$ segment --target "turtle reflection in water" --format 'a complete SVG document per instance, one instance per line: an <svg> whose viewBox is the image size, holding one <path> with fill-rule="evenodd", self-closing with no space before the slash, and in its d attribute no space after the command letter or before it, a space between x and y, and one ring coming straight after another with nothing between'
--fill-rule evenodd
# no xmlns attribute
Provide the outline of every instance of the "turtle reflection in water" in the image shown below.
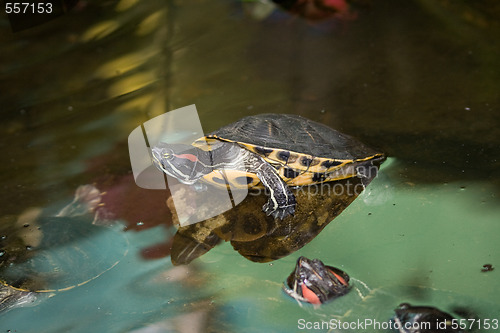
<svg viewBox="0 0 500 333"><path fill-rule="evenodd" d="M32 208L20 215L15 223L2 223L0 245L3 253L0 259L0 311L6 311L13 307L30 305L36 300L39 293L51 293L71 289L95 279L116 265L127 252L128 243L119 225L114 226L104 218L100 191L91 185L83 185L76 190L73 202L64 207L54 216L43 216L41 208ZM104 252L101 244L111 244Z"/></svg>
<svg viewBox="0 0 500 333"><path fill-rule="evenodd" d="M350 290L348 274L337 268L330 266L326 266L323 262L318 259L311 260L301 256L298 260L295 269L289 276L284 284L283 289L287 294L301 302L306 302L317 305L322 304L337 297L344 295Z"/></svg>
<svg viewBox="0 0 500 333"><path fill-rule="evenodd" d="M179 228L173 239L171 254L171 259L174 265L186 264L199 257L217 245L221 240L230 241L233 248L246 258L255 262L267 262L284 257L296 251L312 240L362 192L366 180L356 178L336 182L334 187L327 184L305 187L294 190L299 206L294 216L290 216L283 220L275 219L260 212L260 208L267 198L263 195L248 195L244 201L232 209L205 221L193 224ZM173 212L182 208L173 205L170 198L167 203ZM173 221L176 222L177 218L173 213ZM185 197L190 197L188 192Z"/></svg>
<svg viewBox="0 0 500 333"><path fill-rule="evenodd" d="M445 333L461 333L466 332L458 327L458 321L453 316L434 307L426 306L413 306L407 303L401 303L395 310L395 314L393 321L396 332L403 333L436 333L440 332Z"/></svg>
<svg viewBox="0 0 500 333"><path fill-rule="evenodd" d="M296 115L276 114L263 114L243 118L193 142L192 145L179 145L160 143L152 149L153 162L160 170L185 184L192 185L203 181L216 186L236 188L264 187L269 196L268 200L261 209L268 215L282 219L296 212L296 198L289 187L316 184L355 177L371 178L374 165L379 165L385 158L383 154L359 142L351 137L318 123Z"/></svg>
<svg viewBox="0 0 500 333"><path fill-rule="evenodd" d="M153 148L153 161L158 168L185 184L204 183L221 186L225 194L226 186L236 187L240 186L251 187L250 194L235 208L202 222L180 228L174 238L171 257L174 264L185 264L213 248L220 240L231 241L234 248L247 258L254 261L265 262L283 257L302 247L315 237L324 227L347 207L376 175L377 171L385 156L350 137L323 125L299 116L289 115L264 114L244 118L194 142L192 146L181 146L161 144ZM187 187L183 195L186 207L170 204L172 210L180 214L191 210L194 220L201 221L195 215L205 209L220 209L215 205L193 209L195 193ZM257 195L262 187L268 195L267 203L264 195ZM210 196L219 197L217 189L212 187ZM201 148L201 141L208 143L208 151ZM266 214L261 213L261 206Z"/></svg>

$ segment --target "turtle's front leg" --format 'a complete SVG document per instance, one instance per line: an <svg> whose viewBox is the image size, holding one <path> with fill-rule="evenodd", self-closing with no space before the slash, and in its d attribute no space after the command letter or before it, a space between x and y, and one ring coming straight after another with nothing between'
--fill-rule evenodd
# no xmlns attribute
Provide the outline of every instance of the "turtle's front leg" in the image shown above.
<svg viewBox="0 0 500 333"><path fill-rule="evenodd" d="M269 193L269 201L262 207L267 216L272 215L273 217L282 219L290 215L294 215L296 203L295 197L285 182L280 177L275 168L258 156L251 154L250 155L247 160L250 164L255 173Z"/></svg>

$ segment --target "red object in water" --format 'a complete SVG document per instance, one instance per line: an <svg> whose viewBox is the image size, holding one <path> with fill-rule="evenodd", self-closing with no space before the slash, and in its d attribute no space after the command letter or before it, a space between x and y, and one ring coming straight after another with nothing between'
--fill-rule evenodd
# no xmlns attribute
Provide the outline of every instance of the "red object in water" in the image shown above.
<svg viewBox="0 0 500 333"><path fill-rule="evenodd" d="M320 21L332 18L351 19L353 15L350 12L348 3L344 0L272 0L288 12L301 16L310 21Z"/></svg>
<svg viewBox="0 0 500 333"><path fill-rule="evenodd" d="M93 182L98 189L103 192L102 199L102 208L107 214L103 217L115 220L121 220L126 223L126 231L140 231L162 225L168 227L172 226L172 213L165 203L170 196L169 190L152 190L144 189L136 185L133 174L128 170L129 166L117 167L128 161L126 143L121 143L109 151L88 161L86 173L96 175ZM171 239L169 238L162 243L152 244L140 252L144 259L154 259L169 256L171 248Z"/></svg>

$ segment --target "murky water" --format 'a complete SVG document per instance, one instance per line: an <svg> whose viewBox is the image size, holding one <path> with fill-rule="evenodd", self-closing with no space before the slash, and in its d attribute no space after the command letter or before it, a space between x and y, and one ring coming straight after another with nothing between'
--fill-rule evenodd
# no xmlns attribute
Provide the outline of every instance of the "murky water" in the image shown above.
<svg viewBox="0 0 500 333"><path fill-rule="evenodd" d="M17 307L1 313L0 330L23 332L125 332L277 332L308 331L299 324L339 319L346 322L369 319L387 323L397 305L403 302L435 306L450 312L457 307L464 308L482 319L500 320L499 247L497 237L500 231L498 198L500 155L500 93L500 45L498 41L500 9L494 1L483 1L468 5L443 1L361 1L354 3L352 18L314 23L276 9L262 19L250 15L250 9L240 1L165 1L82 1L71 12L45 24L13 34L5 17L0 19L0 113L2 118L0 175L2 183L0 213L2 234L11 240L7 253L43 237L34 230L27 234L23 225L52 219L70 201L79 185L92 184L104 193L105 220L123 224L129 231L103 226L105 231L119 233L117 245L98 233L85 238L85 243L94 240L94 246L79 253L96 259L96 251L126 253L120 262L94 280L64 292L46 293L30 307ZM165 112L191 104L196 104L205 133L248 115L273 112L299 114L328 125L387 152L390 157L368 189L310 243L292 255L271 263L253 263L242 257L226 242L186 266L173 267L168 256L174 232L164 192L140 189L132 181L127 144L128 134L143 122ZM321 259L348 272L362 292L350 294L318 309L297 304L280 290L299 255ZM484 264L493 264L494 271L480 272ZM342 330L372 332L373 328Z"/></svg>

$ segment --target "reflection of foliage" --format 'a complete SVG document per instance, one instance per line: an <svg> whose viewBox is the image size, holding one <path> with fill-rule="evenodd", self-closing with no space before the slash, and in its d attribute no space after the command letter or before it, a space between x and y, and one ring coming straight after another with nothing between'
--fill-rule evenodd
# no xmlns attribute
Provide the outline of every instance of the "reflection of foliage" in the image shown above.
<svg viewBox="0 0 500 333"><path fill-rule="evenodd" d="M95 175L85 172L85 162L92 158L101 158L99 176L118 166L102 163L103 155L115 154L116 142L125 140L131 129L153 116L165 112L165 73L168 69L168 48L164 46L169 32L167 25L172 21L166 18L170 4L132 1L81 1L75 9L49 22L17 34L2 34L2 93L0 97L1 113L5 131L0 132L1 141L10 143L2 147L2 155L5 161L0 167L4 185L3 210L10 214L19 214L27 206L46 206L48 201L61 199L72 191L77 184L92 183ZM120 166L130 168L128 154L118 162Z"/></svg>

